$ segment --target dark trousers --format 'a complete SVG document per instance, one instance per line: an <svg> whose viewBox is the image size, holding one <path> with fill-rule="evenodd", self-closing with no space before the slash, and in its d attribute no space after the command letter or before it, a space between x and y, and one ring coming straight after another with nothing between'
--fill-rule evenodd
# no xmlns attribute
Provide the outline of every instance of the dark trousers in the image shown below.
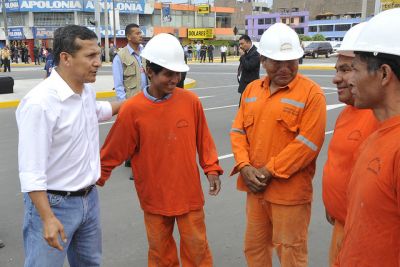
<svg viewBox="0 0 400 267"><path fill-rule="evenodd" d="M10 59L3 59L2 63L3 63L4 67L4 71L5 73L8 69L9 72L11 72L10 67Z"/></svg>
<svg viewBox="0 0 400 267"><path fill-rule="evenodd" d="M221 52L221 63L226 63L226 52Z"/></svg>
<svg viewBox="0 0 400 267"><path fill-rule="evenodd" d="M38 56L34 56L35 60L35 65L40 65L40 58Z"/></svg>

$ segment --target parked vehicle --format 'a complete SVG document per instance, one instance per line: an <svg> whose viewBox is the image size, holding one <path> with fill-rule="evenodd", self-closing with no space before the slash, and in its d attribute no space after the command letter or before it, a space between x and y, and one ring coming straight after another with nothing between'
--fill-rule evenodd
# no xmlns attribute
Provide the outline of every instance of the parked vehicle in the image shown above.
<svg viewBox="0 0 400 267"><path fill-rule="evenodd" d="M326 58L329 58L330 55L333 51L332 45L328 42L311 42L304 50L304 56L313 56L311 57L316 58L320 55L325 55Z"/></svg>

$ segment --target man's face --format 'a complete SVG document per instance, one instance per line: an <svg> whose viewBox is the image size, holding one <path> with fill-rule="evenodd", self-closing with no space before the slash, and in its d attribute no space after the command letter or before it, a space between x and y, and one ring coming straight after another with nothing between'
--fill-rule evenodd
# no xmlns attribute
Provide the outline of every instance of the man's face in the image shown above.
<svg viewBox="0 0 400 267"><path fill-rule="evenodd" d="M83 83L93 83L96 81L96 77L98 69L101 65L101 57L100 59L101 52L100 48L97 44L97 39L87 40L83 40L76 38L75 43L81 48L73 54L75 55L68 55L68 70L71 74L72 77L76 77L76 79Z"/></svg>
<svg viewBox="0 0 400 267"><path fill-rule="evenodd" d="M268 58L262 58L262 66L266 71L271 82L271 85L279 87L284 87L288 85L295 77L297 73L298 69L298 60L278 61Z"/></svg>
<svg viewBox="0 0 400 267"><path fill-rule="evenodd" d="M143 40L142 31L141 32L140 28L135 27L130 29L130 33L127 36L128 42L134 45L137 45L142 44Z"/></svg>
<svg viewBox="0 0 400 267"><path fill-rule="evenodd" d="M335 64L336 73L333 79L333 83L336 84L338 91L338 98L340 102L350 105L354 105L354 101L350 86L349 85L349 78L351 77L352 69L351 65L353 60L353 57L343 56L344 55L339 55L336 65Z"/></svg>
<svg viewBox="0 0 400 267"><path fill-rule="evenodd" d="M367 67L367 63L360 59L359 55L356 55L352 63L352 68L353 70L349 81L354 100L354 106L361 109L372 109L378 107L382 102L384 97L384 93L381 89L380 83L380 79L378 76L378 71L368 71Z"/></svg>
<svg viewBox="0 0 400 267"><path fill-rule="evenodd" d="M247 40L242 39L240 40L239 41L239 46L243 51L247 51L251 48L251 44L253 43L249 42L245 41Z"/></svg>
<svg viewBox="0 0 400 267"><path fill-rule="evenodd" d="M181 73L172 71L164 68L157 74L155 73L150 69L148 69L148 74L150 78L151 81L150 86L156 90L159 96L164 96L171 93L175 89L178 82L180 81L181 77Z"/></svg>

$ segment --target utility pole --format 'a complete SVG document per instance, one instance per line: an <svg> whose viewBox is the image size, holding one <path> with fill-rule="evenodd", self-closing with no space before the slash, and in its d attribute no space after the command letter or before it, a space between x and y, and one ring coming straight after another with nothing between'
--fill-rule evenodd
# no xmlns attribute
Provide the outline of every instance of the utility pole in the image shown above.
<svg viewBox="0 0 400 267"><path fill-rule="evenodd" d="M116 25L115 10L115 0L112 0L113 8L112 10L113 14L113 35L114 45L115 49L117 47L116 40Z"/></svg>
<svg viewBox="0 0 400 267"><path fill-rule="evenodd" d="M101 43L101 38L100 25L101 21L100 20L100 7L99 0L94 0L95 12L95 30L98 40L99 47Z"/></svg>
<svg viewBox="0 0 400 267"><path fill-rule="evenodd" d="M104 8L105 26L105 43L104 47L105 55L105 61L108 62L110 61L109 52L109 34L108 29L109 25L108 14L108 0L105 0L104 3Z"/></svg>
<svg viewBox="0 0 400 267"><path fill-rule="evenodd" d="M367 0L362 0L362 13L361 17L362 21L365 21L366 20L367 6Z"/></svg>
<svg viewBox="0 0 400 267"><path fill-rule="evenodd" d="M9 41L8 28L7 13L5 3L6 0L2 0L2 10L3 16L4 28L6 44L8 46L10 45Z"/></svg>
<svg viewBox="0 0 400 267"><path fill-rule="evenodd" d="M380 13L381 9L381 1L379 0L375 0L375 10L374 15L376 15Z"/></svg>

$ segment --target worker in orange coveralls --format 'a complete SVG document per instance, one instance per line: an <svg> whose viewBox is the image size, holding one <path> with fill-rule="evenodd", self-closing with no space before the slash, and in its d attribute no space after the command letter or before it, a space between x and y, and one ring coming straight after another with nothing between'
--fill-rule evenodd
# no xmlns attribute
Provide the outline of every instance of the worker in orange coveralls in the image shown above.
<svg viewBox="0 0 400 267"><path fill-rule="evenodd" d="M333 228L329 256L329 266L333 265L338 255L343 238L345 221L347 210L347 204L346 199L347 187L351 176L351 172L356 159L355 155L359 147L362 143L378 126L378 122L370 109L358 109L354 107L354 100L349 85L349 81L352 71L351 65L354 58L354 53L346 50L351 49L356 39L366 23L361 23L348 30L338 51L339 55L336 65L336 74L332 82L337 85L339 101L347 105L344 110L340 113L337 119L333 135L328 150L328 158L323 171L322 195L326 210L326 215L328 222L332 224Z"/></svg>
<svg viewBox="0 0 400 267"><path fill-rule="evenodd" d="M398 28L400 24L400 8L388 10L380 13L369 20L357 39L352 49L356 55L352 65L353 70L350 80L351 91L354 96L354 106L361 109L372 109L375 116L379 122L378 128L364 142L360 148L348 186L347 199L347 215L344 230L344 237L337 261L337 266L344 267L353 267L357 266L368 267L400 267L400 261L400 124L400 37Z"/></svg>
<svg viewBox="0 0 400 267"><path fill-rule="evenodd" d="M236 162L232 175L240 171L237 186L239 190L247 192L246 216L247 220L244 249L248 267L265 267L272 266L272 249L276 247L281 266L303 267L308 266L307 240L311 209L312 191L312 179L314 175L316 159L324 140L326 117L326 104L323 92L316 83L298 73L298 61L303 55L298 36L290 27L281 23L276 23L263 33L259 45L262 65L269 76L255 81L248 85L243 94L242 101L231 130L231 143Z"/></svg>
<svg viewBox="0 0 400 267"><path fill-rule="evenodd" d="M214 266L206 235L204 208L204 198L196 159L197 151L200 164L209 181L209 195L217 195L220 190L220 176L223 172L219 165L216 148L208 127L203 109L200 101L194 93L175 87L180 79L180 72L187 72L189 68L184 61L184 52L178 40L172 35L163 33L151 38L140 55L147 60L147 74L150 81L150 86L126 101L101 150L101 158L102 174L98 184L103 185L110 176L112 169L119 165L128 157L132 155L132 170L134 174L136 190L143 210L149 247L148 256L148 266L167 267L180 266L176 245L172 234L176 220L180 235L180 256L182 267L205 267Z"/></svg>

